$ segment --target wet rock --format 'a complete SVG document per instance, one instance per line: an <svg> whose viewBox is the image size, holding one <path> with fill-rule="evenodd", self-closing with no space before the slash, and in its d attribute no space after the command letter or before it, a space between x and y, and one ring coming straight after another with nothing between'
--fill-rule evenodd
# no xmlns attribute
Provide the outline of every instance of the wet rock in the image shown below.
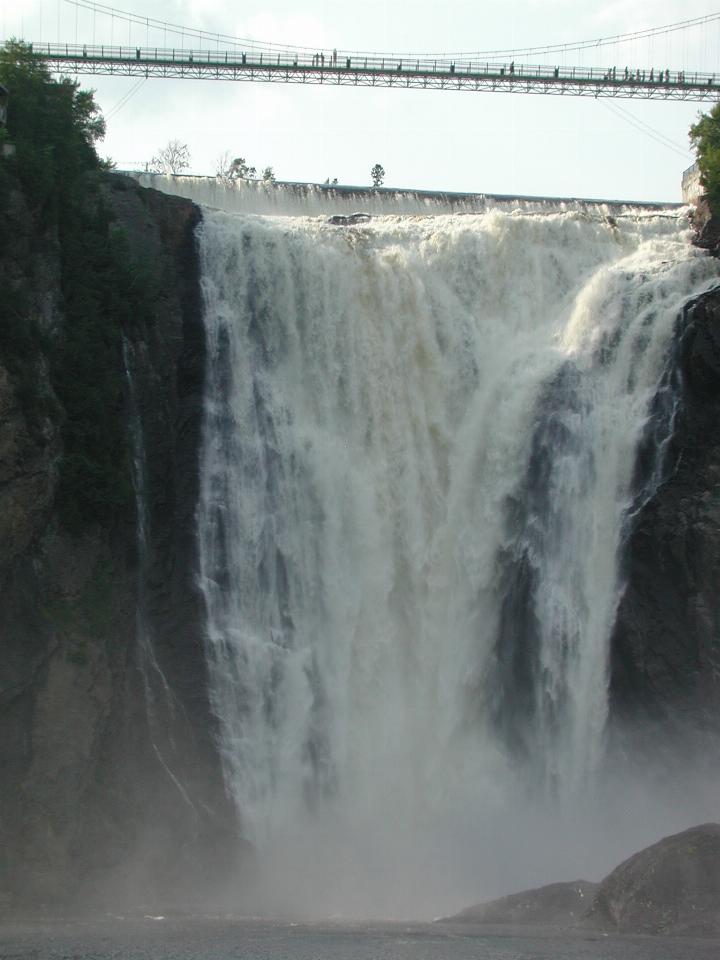
<svg viewBox="0 0 720 960"><path fill-rule="evenodd" d="M368 222L372 219L371 215L363 213L356 213L349 215L334 215L328 218L327 223L338 226L350 226Z"/></svg>
<svg viewBox="0 0 720 960"><path fill-rule="evenodd" d="M57 461L60 454L60 437L58 424L45 417L39 429L32 429L18 397L18 388L0 359L0 545L0 568L6 567L28 547L46 523L53 501L57 479ZM34 373L43 389L50 390L46 371L41 363L36 363Z"/></svg>
<svg viewBox="0 0 720 960"><path fill-rule="evenodd" d="M571 882L555 883L472 906L447 919L452 922L483 924L572 926L576 924L585 913L592 901L597 885L587 881L580 880Z"/></svg>
<svg viewBox="0 0 720 960"><path fill-rule="evenodd" d="M660 748L671 756L679 742L685 755L694 740L709 764L720 750L720 643L717 626L720 619L717 585L720 580L720 291L714 289L691 304L680 328L674 360L676 406L674 429L666 451L664 478L647 502L640 503L628 529L623 561L624 587L611 644L611 717L613 734L624 750L631 753L637 747L656 758Z"/></svg>
<svg viewBox="0 0 720 960"><path fill-rule="evenodd" d="M585 922L590 925L625 934L683 935L702 937L720 936L720 824L709 823L666 838L636 854L621 864L604 879L598 888Z"/></svg>
<svg viewBox="0 0 720 960"><path fill-rule="evenodd" d="M0 350L0 802L0 899L10 903L126 904L163 899L188 902L223 887L236 855L234 814L225 794L208 696L203 645L203 609L195 579L194 520L204 364L204 339L194 232L201 213L193 203L143 189L127 178L106 174L99 191L138 262L153 271L152 300L146 319L131 318L123 332L131 348L139 417L147 450L147 552L141 577L133 499L105 527L89 522L70 534L61 523L55 503L64 413L50 387L46 346L34 357L32 376L23 378L24 367L9 368ZM33 217L17 191L7 215L16 242L0 251L0 279L17 293L50 343L63 335L60 244ZM143 630L135 618L143 580ZM144 642L150 637L153 654L149 659Z"/></svg>
<svg viewBox="0 0 720 960"><path fill-rule="evenodd" d="M709 251L715 256L720 255L720 218L713 215L705 197L701 197L694 208L692 216L695 233L695 244L700 247Z"/></svg>
<svg viewBox="0 0 720 960"><path fill-rule="evenodd" d="M581 881L551 884L470 907L458 914L445 919L450 922L503 925L541 925L629 934L705 937L720 937L720 824L710 822L663 839L628 858L598 884Z"/></svg>

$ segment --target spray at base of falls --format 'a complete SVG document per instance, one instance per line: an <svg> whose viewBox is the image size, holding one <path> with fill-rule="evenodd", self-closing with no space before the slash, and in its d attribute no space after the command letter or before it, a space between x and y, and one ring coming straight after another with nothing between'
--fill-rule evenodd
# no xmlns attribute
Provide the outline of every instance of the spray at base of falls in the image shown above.
<svg viewBox="0 0 720 960"><path fill-rule="evenodd" d="M519 856L547 864L559 834L547 830L549 810L567 832L580 825L603 754L609 641L621 587L618 564L624 521L634 498L634 462L683 302L715 279L718 265L692 249L682 219L643 213L610 223L599 208L547 211L493 210L480 216L381 217L362 227L339 230L318 219L236 216L206 210L200 234L208 345L206 402L198 525L201 585L208 605L207 647L226 778L244 831L265 869L258 895L261 909L398 915L455 908L480 886L490 895L519 882ZM582 861L582 853L555 850L554 870Z"/></svg>

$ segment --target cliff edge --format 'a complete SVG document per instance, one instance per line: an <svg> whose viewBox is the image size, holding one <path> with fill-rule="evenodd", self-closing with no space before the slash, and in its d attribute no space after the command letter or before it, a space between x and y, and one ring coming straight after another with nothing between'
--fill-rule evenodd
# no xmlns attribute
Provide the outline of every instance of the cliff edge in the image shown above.
<svg viewBox="0 0 720 960"><path fill-rule="evenodd" d="M223 884L234 864L234 815L224 789L205 674L202 604L195 581L194 511L197 498L197 457L202 410L204 340L194 231L201 213L193 203L139 187L127 178L95 172L89 175L81 229L58 226L34 208L15 181L6 192L0 249L0 284L6 292L7 319L0 348L0 674L0 906L106 904L193 903ZM74 246L89 232L95 249L78 253ZM83 363L100 376L86 381Z"/></svg>

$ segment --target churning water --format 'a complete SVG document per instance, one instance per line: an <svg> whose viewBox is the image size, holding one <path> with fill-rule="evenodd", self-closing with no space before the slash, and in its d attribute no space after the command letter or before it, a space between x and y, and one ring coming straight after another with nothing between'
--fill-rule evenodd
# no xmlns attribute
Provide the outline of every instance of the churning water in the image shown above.
<svg viewBox="0 0 720 960"><path fill-rule="evenodd" d="M207 646L227 784L237 804L241 833L258 850L258 908L386 916L435 914L521 883L518 861L537 848L546 873L522 878L547 881L584 862L558 852L558 834L546 834L545 811L559 811L564 831L587 803L603 754L610 635L621 587L618 566L624 520L635 496L635 451L666 363L680 307L718 274L716 265L691 247L683 214L582 206L534 208L517 204L466 215L383 216L353 227L333 227L322 217L251 216L206 209L200 235L208 351L199 515L200 575L207 605ZM547 849L555 848L557 875L548 877Z"/></svg>

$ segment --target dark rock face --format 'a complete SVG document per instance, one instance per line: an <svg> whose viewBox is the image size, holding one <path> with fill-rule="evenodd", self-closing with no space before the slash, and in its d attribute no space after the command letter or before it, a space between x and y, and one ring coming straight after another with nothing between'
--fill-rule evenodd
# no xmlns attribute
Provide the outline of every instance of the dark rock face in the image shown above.
<svg viewBox="0 0 720 960"><path fill-rule="evenodd" d="M720 580L720 317L720 292L712 291L688 306L673 364L671 389L677 402L673 434L665 452L664 479L646 503L640 505L629 530L625 556L625 590L619 607L611 648L611 718L615 735L625 738L628 730L644 730L643 736L656 739L658 728L683 740L690 734L701 750L712 750L717 757L720 739L720 603L717 585ZM666 742L669 747L676 739L671 736Z"/></svg>
<svg viewBox="0 0 720 960"><path fill-rule="evenodd" d="M693 219L696 233L695 242L697 246L708 250L716 257L720 252L720 220L711 213L706 197L701 197L694 210Z"/></svg>
<svg viewBox="0 0 720 960"><path fill-rule="evenodd" d="M136 835L143 854L135 860L141 872L148 870L148 883L172 902L192 902L214 897L236 865L235 817L224 787L216 740L216 726L210 703L204 645L204 604L197 583L195 516L198 492L198 462L203 405L205 344L198 262L194 231L200 219L199 207L184 200L141 188L128 178L110 177L107 195L139 262L155 262L159 284L153 321L127 331L129 346L126 358L134 403L129 418L131 430L139 431L145 504L146 545L135 557L136 595L143 644L135 652L135 669L139 671L143 694L135 694L135 713L127 724L126 757L139 758L143 768L137 805L141 808L142 831Z"/></svg>
<svg viewBox="0 0 720 960"><path fill-rule="evenodd" d="M0 801L0 904L52 902L134 904L199 902L223 886L236 857L234 815L224 789L207 684L203 644L204 604L197 588L194 526L198 479L197 462L202 411L204 341L194 229L201 214L192 203L140 188L127 178L108 176L100 189L139 263L151 263L155 279L151 317L122 330L126 343L128 425L140 439L134 450L151 452L141 465L146 537L139 542L135 504L119 512L110 528L93 525L69 534L55 513L62 410L30 425L20 400L18 383L0 362ZM58 244L36 228L19 198L15 218L20 244L0 262L0 278L30 290L30 307L48 326L63 329ZM41 358L35 376L39 392L53 393Z"/></svg>
<svg viewBox="0 0 720 960"><path fill-rule="evenodd" d="M473 906L447 919L453 922L460 922L484 924L523 925L527 924L561 926L565 927L575 925L587 910L592 901L597 885L583 880L552 884Z"/></svg>
<svg viewBox="0 0 720 960"><path fill-rule="evenodd" d="M664 839L629 858L616 868L599 886L586 920L589 924L621 933L702 936L720 936L720 824L705 824Z"/></svg>

